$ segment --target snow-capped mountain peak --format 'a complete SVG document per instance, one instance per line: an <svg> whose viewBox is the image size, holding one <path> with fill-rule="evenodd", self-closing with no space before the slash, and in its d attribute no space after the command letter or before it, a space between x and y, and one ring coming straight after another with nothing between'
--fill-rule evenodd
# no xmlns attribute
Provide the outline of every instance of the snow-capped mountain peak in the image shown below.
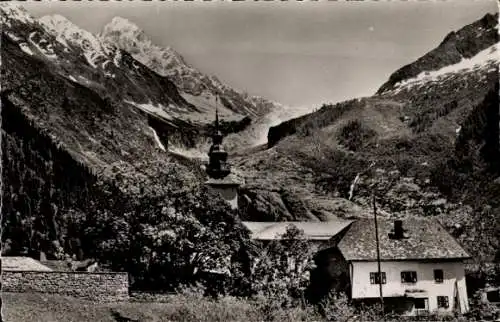
<svg viewBox="0 0 500 322"><path fill-rule="evenodd" d="M56 36L56 40L60 43L66 47L69 47L65 37L62 36L66 34L67 30L72 30L73 28L73 33L78 33L79 28L66 18L62 15L54 14L55 15L40 17L39 21L47 30Z"/></svg>
<svg viewBox="0 0 500 322"><path fill-rule="evenodd" d="M12 19L20 21L24 23L34 23L34 19L26 10L26 9L17 3L13 2L4 2L0 4L0 13L2 20L2 24L5 23L10 26L9 20Z"/></svg>
<svg viewBox="0 0 500 322"><path fill-rule="evenodd" d="M263 99L259 100L250 97L245 93L234 89L222 83L214 76L206 75L187 63L181 55L169 46L161 46L152 42L146 33L136 25L125 18L115 17L104 27L100 37L128 52L137 60L159 74L167 77L180 89L183 96L187 101L197 106L204 113L212 115L215 106L213 102L217 96L229 113L242 117L246 115L261 116L272 110L275 104Z"/></svg>
<svg viewBox="0 0 500 322"><path fill-rule="evenodd" d="M498 42L498 13L494 14L488 13L480 19L469 24L456 31L450 32L437 47L427 53L415 61L402 67L389 76L389 80L379 88L378 93L382 93L394 89L396 84L408 81L419 76L419 74L437 71L446 67L445 71L455 68L463 69L461 67L471 63L471 59L475 56L474 61L482 59L488 53L483 53L477 57L478 53L487 49ZM470 71L470 68L465 69Z"/></svg>
<svg viewBox="0 0 500 322"><path fill-rule="evenodd" d="M108 31L131 32L135 33L139 33L144 32L137 25L127 19L122 17L117 16L113 18L112 18L111 22L107 24L104 28L105 32Z"/></svg>
<svg viewBox="0 0 500 322"><path fill-rule="evenodd" d="M174 67L184 66L186 68L192 68L184 61L183 57L169 46L165 47L161 47L156 45L152 42L144 31L132 22L125 18L119 17L114 17L109 23L105 25L101 34L100 38L104 39L131 53L137 60L151 68L161 75L166 76L170 76L175 72Z"/></svg>
<svg viewBox="0 0 500 322"><path fill-rule="evenodd" d="M74 24L65 17L61 15L57 14L53 14L55 15L50 15L41 17L39 20L42 23L48 26L50 26L56 29L74 28L78 28Z"/></svg>
<svg viewBox="0 0 500 322"><path fill-rule="evenodd" d="M211 123L217 106L220 116L227 122L248 122L248 118L253 119L254 124L262 120L262 130L257 133L264 138L269 122L278 120L275 114L270 118L263 117L269 112L281 106L276 103L236 90L218 80L215 76L205 75L185 62L182 56L169 46L160 46L153 43L144 30L126 18L114 17L104 28L102 34L96 35L80 27L60 14L47 15L37 19L31 17L22 7L1 5L2 18L10 22L4 31L6 35L19 52L41 59L51 65L54 72L65 77L72 82L106 94L114 99L123 95L123 101L130 101L135 108L158 117L170 124L179 120L188 121L195 126ZM150 102L152 109L142 108ZM10 14L13 9L16 14Z"/></svg>
<svg viewBox="0 0 500 322"><path fill-rule="evenodd" d="M81 48L88 64L94 68L99 68L106 69L106 67L109 63L113 63L115 66L119 66L119 61L115 59L117 48L109 44L105 44L97 37L91 33L81 28L63 16L56 14L54 15L44 16L39 19L40 23L44 26L47 31L55 36L57 41L67 47L71 45Z"/></svg>

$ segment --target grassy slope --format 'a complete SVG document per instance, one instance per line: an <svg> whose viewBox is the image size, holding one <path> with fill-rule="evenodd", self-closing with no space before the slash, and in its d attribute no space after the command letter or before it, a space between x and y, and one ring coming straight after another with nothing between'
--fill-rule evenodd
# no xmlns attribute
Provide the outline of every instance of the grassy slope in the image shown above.
<svg viewBox="0 0 500 322"><path fill-rule="evenodd" d="M15 293L2 293L3 306L3 317L5 321L14 322L61 322L94 321L110 322L121 321L171 321L170 317L174 314L177 309L174 303L132 303L128 302L106 303L97 303L86 300L57 295L45 294Z"/></svg>
<svg viewBox="0 0 500 322"><path fill-rule="evenodd" d="M161 303L147 302L133 302L99 303L63 296L47 294L13 293L2 293L3 308L2 313L4 321L13 322L78 322L83 321L116 322L136 322L183 321L187 322L198 321L256 321L318 321L318 316L300 309L276 310L267 316L262 313L261 307L233 298L225 298L217 302L205 298L176 295L171 296Z"/></svg>
<svg viewBox="0 0 500 322"><path fill-rule="evenodd" d="M149 322L172 321L187 322L198 321L203 322L230 321L234 322L293 321L377 321L385 320L390 322L401 321L411 321L400 316L388 315L384 317L379 316L375 310L356 310L343 299L338 299L325 306L324 311L326 318L319 314L317 310L310 306L305 308L297 307L283 309L276 306L271 299L263 299L252 301L228 297L223 297L217 301L194 294L180 294L167 296L160 302L135 302L97 303L80 299L56 295L19 293L3 293L4 306L2 314L5 322L30 322L34 321L55 322L99 321L106 322ZM451 315L433 315L428 317L428 321L466 321L473 320L474 314L466 318L462 317L458 318ZM488 309L482 312L489 313Z"/></svg>

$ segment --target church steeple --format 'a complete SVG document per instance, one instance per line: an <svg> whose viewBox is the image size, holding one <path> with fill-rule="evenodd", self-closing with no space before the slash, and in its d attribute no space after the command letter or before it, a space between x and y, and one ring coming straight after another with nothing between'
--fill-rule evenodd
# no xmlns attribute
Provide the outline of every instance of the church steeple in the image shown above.
<svg viewBox="0 0 500 322"><path fill-rule="evenodd" d="M215 126L215 130L218 131L219 129L219 119L218 112L218 108L216 105L216 115Z"/></svg>
<svg viewBox="0 0 500 322"><path fill-rule="evenodd" d="M228 153L224 149L222 144L223 136L219 128L219 120L218 109L216 105L215 125L214 132L212 138L212 146L211 146L208 154L209 158L209 163L206 170L209 177L216 179L221 179L225 177L230 174L230 168L227 162ZM216 104L218 100L216 96Z"/></svg>
<svg viewBox="0 0 500 322"><path fill-rule="evenodd" d="M223 136L219 129L219 122L218 109L216 106L215 128L214 133L212 137L213 143L214 144L222 145Z"/></svg>

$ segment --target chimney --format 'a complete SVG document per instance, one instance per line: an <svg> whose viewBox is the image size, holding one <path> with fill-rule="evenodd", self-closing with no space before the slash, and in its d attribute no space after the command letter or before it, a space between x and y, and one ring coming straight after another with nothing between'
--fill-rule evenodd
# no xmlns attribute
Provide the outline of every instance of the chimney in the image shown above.
<svg viewBox="0 0 500 322"><path fill-rule="evenodd" d="M394 238L397 239L401 239L404 237L403 222L402 220L394 220Z"/></svg>

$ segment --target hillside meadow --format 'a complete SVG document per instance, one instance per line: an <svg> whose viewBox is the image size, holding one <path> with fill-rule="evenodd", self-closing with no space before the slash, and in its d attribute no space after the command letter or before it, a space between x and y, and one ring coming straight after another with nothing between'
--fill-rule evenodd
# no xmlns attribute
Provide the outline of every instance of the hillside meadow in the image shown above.
<svg viewBox="0 0 500 322"><path fill-rule="evenodd" d="M11 293L2 293L2 300L3 304L2 313L3 321L14 322L37 322L41 321L52 322L98 321L107 322L143 322L176 321L184 322L199 321L243 321L248 322L277 321L404 321L402 317L379 316L375 310L355 311L342 297L324 307L322 316L317 308L309 307L277 308L269 299L258 299L248 300L231 297L222 297L217 300L200 296L195 293L182 293L163 297L162 302L142 301L137 301L110 303L98 303L69 297L50 294ZM445 316L431 316L418 319L428 321L467 321L472 319L449 315Z"/></svg>

